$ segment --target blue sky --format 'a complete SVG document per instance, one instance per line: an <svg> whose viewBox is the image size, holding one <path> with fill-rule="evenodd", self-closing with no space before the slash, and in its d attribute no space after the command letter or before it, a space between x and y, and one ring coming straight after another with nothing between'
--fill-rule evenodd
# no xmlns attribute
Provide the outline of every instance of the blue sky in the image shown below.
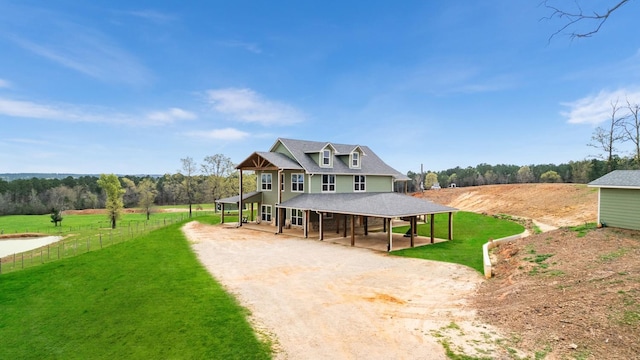
<svg viewBox="0 0 640 360"><path fill-rule="evenodd" d="M573 40L562 33L549 41L549 37L565 23L560 19L540 20L551 13L536 0L405 1L115 1L0 1L0 172L31 172L153 174L175 173L181 166L180 158L191 157L199 164L206 156L222 153L239 163L254 151L267 151L278 137L366 145L399 171L439 170L482 163L526 165L580 161L598 153L587 145L595 128L607 120L611 99L640 101L640 39L637 28L640 1L628 2L593 38Z"/></svg>

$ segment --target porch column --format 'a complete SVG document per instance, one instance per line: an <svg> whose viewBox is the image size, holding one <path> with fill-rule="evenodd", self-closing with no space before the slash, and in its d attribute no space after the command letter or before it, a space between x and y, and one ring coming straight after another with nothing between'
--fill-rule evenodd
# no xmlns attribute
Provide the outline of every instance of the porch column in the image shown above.
<svg viewBox="0 0 640 360"><path fill-rule="evenodd" d="M343 237L346 237L347 235L347 216L345 213L344 218L344 222Z"/></svg>
<svg viewBox="0 0 640 360"><path fill-rule="evenodd" d="M242 216L243 200L242 202L243 194L243 185L242 187L243 179L243 173L242 169L239 169L239 192L238 213L238 226L242 226Z"/></svg>
<svg viewBox="0 0 640 360"><path fill-rule="evenodd" d="M254 220L254 203L252 202L250 206L251 210L250 219L252 223Z"/></svg>
<svg viewBox="0 0 640 360"><path fill-rule="evenodd" d="M323 223L323 217L324 219L323 213L319 213L319 240L323 241L323 230L324 232Z"/></svg>
<svg viewBox="0 0 640 360"><path fill-rule="evenodd" d="M354 246L355 244L355 216L353 215L351 215L351 246Z"/></svg>
<svg viewBox="0 0 640 360"><path fill-rule="evenodd" d="M384 222L383 220L383 232L387 232L387 223L386 219L387 221L386 217Z"/></svg>
<svg viewBox="0 0 640 360"><path fill-rule="evenodd" d="M391 223L392 219L390 218L384 218L383 221L384 219L383 223L386 229L386 225L388 221L389 222L388 241L387 251L389 252L392 251L392 238Z"/></svg>
<svg viewBox="0 0 640 360"><path fill-rule="evenodd" d="M414 235L415 237L417 218L414 216L412 216L410 220L410 230L411 234L410 235L410 247L413 248L414 246Z"/></svg>
<svg viewBox="0 0 640 360"><path fill-rule="evenodd" d="M224 213L225 209L224 208L225 204L223 203L221 203L221 211L222 209L221 218L221 224L224 224L225 220L224 222L225 211Z"/></svg>
<svg viewBox="0 0 640 360"><path fill-rule="evenodd" d="M434 241L434 214L430 214L430 232L431 238L430 236L430 241L433 245Z"/></svg>
<svg viewBox="0 0 640 360"><path fill-rule="evenodd" d="M368 218L369 217L365 216L363 218L364 231L364 235L367 236L368 234Z"/></svg>
<svg viewBox="0 0 640 360"><path fill-rule="evenodd" d="M284 209L282 208L276 208L276 220L278 228L278 233L283 233L283 227L284 221L282 220L284 217L282 213Z"/></svg>
<svg viewBox="0 0 640 360"><path fill-rule="evenodd" d="M448 235L448 240L452 240L453 234L453 212L449 212L449 219L448 224L449 228Z"/></svg>
<svg viewBox="0 0 640 360"><path fill-rule="evenodd" d="M304 227L303 231L305 239L306 238L308 238L309 231L309 227L310 221L309 223L310 212L309 210L305 210Z"/></svg>

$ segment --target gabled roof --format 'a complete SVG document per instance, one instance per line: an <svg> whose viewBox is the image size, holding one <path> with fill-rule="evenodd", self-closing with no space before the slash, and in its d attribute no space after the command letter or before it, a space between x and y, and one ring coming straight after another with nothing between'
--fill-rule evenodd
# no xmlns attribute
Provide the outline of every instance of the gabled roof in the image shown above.
<svg viewBox="0 0 640 360"><path fill-rule="evenodd" d="M615 170L589 183L588 186L592 187L607 188L621 188L640 189L640 170Z"/></svg>
<svg viewBox="0 0 640 360"><path fill-rule="evenodd" d="M389 166L381 159L367 146L342 144L279 138L270 150L274 151L279 143L283 145L292 155L307 173L316 174L351 174L374 175L386 175L394 177L397 180L409 180L406 176ZM318 153L328 145L331 145L335 150L332 168L320 167L318 164L309 154ZM360 168L353 169L336 157L340 155L348 155L358 147L367 157L361 160Z"/></svg>
<svg viewBox="0 0 640 360"><path fill-rule="evenodd" d="M272 168L276 169L295 170L303 170L302 166L295 161L283 154L275 152L255 152L235 167L238 169L243 169L256 170Z"/></svg>
<svg viewBox="0 0 640 360"><path fill-rule="evenodd" d="M320 194L308 193L302 194L277 205L277 207L301 209L314 211L391 218L396 217L415 216L427 214L444 213L459 211L458 209L442 205L426 200L410 196L392 192L386 193L342 193Z"/></svg>

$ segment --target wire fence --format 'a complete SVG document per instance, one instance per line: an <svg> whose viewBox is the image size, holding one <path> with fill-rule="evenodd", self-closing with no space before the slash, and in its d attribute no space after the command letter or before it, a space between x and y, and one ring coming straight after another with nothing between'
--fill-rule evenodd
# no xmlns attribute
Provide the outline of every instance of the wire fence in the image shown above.
<svg viewBox="0 0 640 360"><path fill-rule="evenodd" d="M68 227L50 227L39 229L25 229L25 233L36 233L40 235L60 236L63 240L31 250L17 253L0 258L0 274L3 274L54 261L65 258L76 256L130 240L156 229L164 227L188 218L188 214L180 214L175 216L145 221L132 221L120 223L116 229L111 229L109 222ZM202 211L198 216L204 215Z"/></svg>

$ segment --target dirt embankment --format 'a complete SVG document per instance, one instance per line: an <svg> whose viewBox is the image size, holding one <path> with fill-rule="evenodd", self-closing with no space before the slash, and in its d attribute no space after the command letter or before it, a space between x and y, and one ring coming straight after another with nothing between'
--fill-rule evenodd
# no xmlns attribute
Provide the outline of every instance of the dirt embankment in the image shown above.
<svg viewBox="0 0 640 360"><path fill-rule="evenodd" d="M590 222L595 222L597 218L597 189L580 184L501 184L459 188L449 188L437 190L430 190L413 195L445 205L451 206L462 210L490 214L506 214L514 216L527 218L558 227L579 225Z"/></svg>
<svg viewBox="0 0 640 360"><path fill-rule="evenodd" d="M516 347L547 359L640 359L640 232L609 228L585 230L581 233L565 227L597 222L597 190L581 185L559 184L519 184L515 185L497 185L429 191L416 195L463 210L492 214L505 214L527 218L562 228L522 239L512 244L499 246L494 253L494 277L480 285L472 302L482 320L511 335Z"/></svg>

